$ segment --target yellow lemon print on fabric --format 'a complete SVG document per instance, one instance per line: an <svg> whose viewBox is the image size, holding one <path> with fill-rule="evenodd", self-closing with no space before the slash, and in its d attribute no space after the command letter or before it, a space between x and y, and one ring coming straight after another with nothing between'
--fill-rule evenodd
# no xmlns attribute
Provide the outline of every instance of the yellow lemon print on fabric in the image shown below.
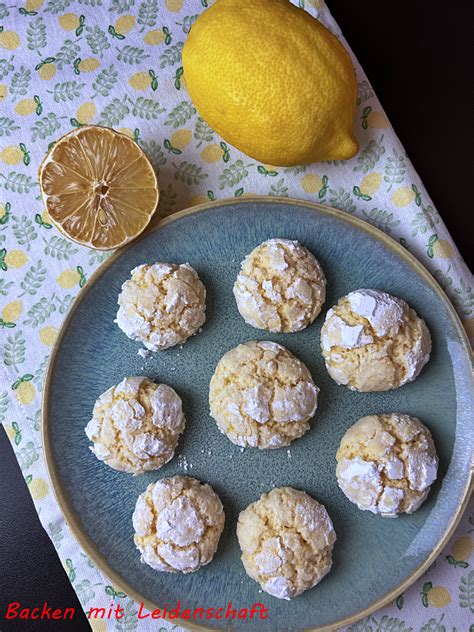
<svg viewBox="0 0 474 632"><path fill-rule="evenodd" d="M215 144L207 146L202 150L200 154L202 158L205 162L212 163L219 161L222 157L223 153L219 145Z"/></svg>
<svg viewBox="0 0 474 632"><path fill-rule="evenodd" d="M451 598L450 594L447 589L441 586L434 586L429 590L428 595L428 602L435 607L442 608L446 606L451 602Z"/></svg>
<svg viewBox="0 0 474 632"><path fill-rule="evenodd" d="M473 548L472 537L468 534L457 539L452 548L452 553L455 560L461 560L466 561L471 555Z"/></svg>
<svg viewBox="0 0 474 632"><path fill-rule="evenodd" d="M392 193L391 199L395 206L399 207L403 207L408 205L413 202L416 196L415 192L409 187L404 186L397 189Z"/></svg>
<svg viewBox="0 0 474 632"><path fill-rule="evenodd" d="M375 128L380 129L387 128L389 124L387 119L383 113L379 112L374 112L374 111L369 114L368 119L368 124L370 128Z"/></svg>
<svg viewBox="0 0 474 632"><path fill-rule="evenodd" d="M150 77L147 71L142 71L135 74L130 77L128 82L130 86L136 90L140 91L145 90L150 87Z"/></svg>
<svg viewBox="0 0 474 632"><path fill-rule="evenodd" d="M190 198L189 203L190 207L191 206L202 204L210 201L208 197L206 195L200 194L194 196Z"/></svg>
<svg viewBox="0 0 474 632"><path fill-rule="evenodd" d="M28 405L32 403L35 398L36 390L34 384L30 381L22 381L19 385L15 390L16 397L19 402L24 405Z"/></svg>
<svg viewBox="0 0 474 632"><path fill-rule="evenodd" d="M8 86L5 84L0 84L0 102L5 98L8 92Z"/></svg>
<svg viewBox="0 0 474 632"><path fill-rule="evenodd" d="M307 174L300 179L300 183L304 191L308 193L317 193L321 189L323 185L322 180L320 176L316 174Z"/></svg>
<svg viewBox="0 0 474 632"><path fill-rule="evenodd" d="M14 300L5 306L2 311L2 317L5 322L13 323L17 321L22 314L23 308L22 301L18 300Z"/></svg>
<svg viewBox="0 0 474 632"><path fill-rule="evenodd" d="M40 500L44 498L44 497L48 495L49 491L48 485L44 479L33 479L28 485L30 493L34 500Z"/></svg>
<svg viewBox="0 0 474 632"><path fill-rule="evenodd" d="M324 0L307 0L309 5L321 11L324 6Z"/></svg>
<svg viewBox="0 0 474 632"><path fill-rule="evenodd" d="M145 43L149 45L158 45L162 43L165 39L165 36L162 30L152 30L145 34L144 38L143 38Z"/></svg>
<svg viewBox="0 0 474 632"><path fill-rule="evenodd" d="M38 9L43 5L44 1L45 0L26 0L26 4L25 7L27 11L34 11Z"/></svg>
<svg viewBox="0 0 474 632"><path fill-rule="evenodd" d="M17 165L22 161L23 157L23 153L18 146L10 146L3 149L0 153L0 158L5 164L12 165Z"/></svg>
<svg viewBox="0 0 474 632"><path fill-rule="evenodd" d="M79 70L86 73L95 71L100 65L100 61L98 59L94 58L90 58L82 59L78 66Z"/></svg>
<svg viewBox="0 0 474 632"><path fill-rule="evenodd" d="M42 66L41 67L38 72L39 76L42 80L48 81L52 79L56 74L57 70L57 67L52 63L50 64L46 64Z"/></svg>
<svg viewBox="0 0 474 632"><path fill-rule="evenodd" d="M16 32L9 30L5 30L0 33L0 47L8 50L12 50L17 49L20 45L20 39Z"/></svg>
<svg viewBox="0 0 474 632"><path fill-rule="evenodd" d="M174 12L179 12L181 9L183 4L183 0L166 0L166 6L169 11Z"/></svg>
<svg viewBox="0 0 474 632"><path fill-rule="evenodd" d="M52 222L51 218L47 210L45 208L41 214L42 221L45 223L50 224L52 223Z"/></svg>
<svg viewBox="0 0 474 632"><path fill-rule="evenodd" d="M106 622L102 620L90 619L89 618L88 622L91 627L93 632L107 632L107 626Z"/></svg>
<svg viewBox="0 0 474 632"><path fill-rule="evenodd" d="M131 138L134 138L134 132L131 128L125 127L123 127L116 130L123 134Z"/></svg>
<svg viewBox="0 0 474 632"><path fill-rule="evenodd" d="M60 274L57 278L57 282L62 288L67 289L71 289L79 283L80 279L80 275L78 271L74 269L70 269L62 272Z"/></svg>
<svg viewBox="0 0 474 632"><path fill-rule="evenodd" d="M20 250L13 250L6 253L5 262L7 266L11 268L18 269L25 265L28 260L28 258L25 252Z"/></svg>
<svg viewBox="0 0 474 632"><path fill-rule="evenodd" d="M13 441L14 440L17 433L15 431L12 427L8 425L4 425L4 428L6 433L10 440L11 441Z"/></svg>
<svg viewBox="0 0 474 632"><path fill-rule="evenodd" d="M171 137L171 142L172 146L178 149L182 149L191 142L192 138L192 131L188 129L182 129L174 132Z"/></svg>
<svg viewBox="0 0 474 632"><path fill-rule="evenodd" d="M39 337L42 343L47 346L53 346L56 340L58 332L56 328L52 326L48 326L41 329L39 333Z"/></svg>
<svg viewBox="0 0 474 632"><path fill-rule="evenodd" d="M77 110L76 115L77 120L81 123L89 123L93 119L96 114L96 108L95 103L91 101L92 102L86 102L81 105Z"/></svg>
<svg viewBox="0 0 474 632"><path fill-rule="evenodd" d="M68 13L61 15L58 19L60 25L63 29L68 31L72 30L76 30L79 26L80 23L79 16L73 13Z"/></svg>
<svg viewBox="0 0 474 632"><path fill-rule="evenodd" d="M23 116L27 116L35 112L37 105L33 99L23 99L17 103L15 107L15 112L19 115Z"/></svg>
<svg viewBox="0 0 474 632"><path fill-rule="evenodd" d="M379 189L382 179L382 175L379 173L369 173L364 177L359 186L359 188L362 194L371 196Z"/></svg>
<svg viewBox="0 0 474 632"><path fill-rule="evenodd" d="M132 15L125 15L118 18L115 23L115 27L116 31L122 34L125 34L132 30L135 25L135 17Z"/></svg>
<svg viewBox="0 0 474 632"><path fill-rule="evenodd" d="M450 258L454 251L452 244L446 240L437 240L432 247L433 257L442 258Z"/></svg>

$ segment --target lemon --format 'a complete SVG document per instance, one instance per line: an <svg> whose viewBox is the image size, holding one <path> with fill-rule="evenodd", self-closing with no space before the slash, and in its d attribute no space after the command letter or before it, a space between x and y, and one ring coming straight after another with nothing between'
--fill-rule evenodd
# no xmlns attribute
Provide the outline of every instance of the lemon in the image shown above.
<svg viewBox="0 0 474 632"><path fill-rule="evenodd" d="M15 391L16 395L18 401L24 405L28 405L32 403L35 397L36 391L34 385L30 380L26 382L22 382Z"/></svg>
<svg viewBox="0 0 474 632"><path fill-rule="evenodd" d="M174 12L179 12L181 9L183 4L183 0L166 0L166 6L169 11Z"/></svg>
<svg viewBox="0 0 474 632"><path fill-rule="evenodd" d="M452 550L453 556L456 560L467 560L470 556L473 550L473 546L471 536L468 534L457 539L453 546Z"/></svg>
<svg viewBox="0 0 474 632"><path fill-rule="evenodd" d="M79 70L86 73L95 71L100 65L100 61L98 59L94 58L90 58L82 59L78 66Z"/></svg>
<svg viewBox="0 0 474 632"><path fill-rule="evenodd" d="M16 104L15 109L16 113L22 116L27 116L35 112L37 105L33 99L22 99Z"/></svg>
<svg viewBox="0 0 474 632"><path fill-rule="evenodd" d="M56 328L52 326L48 326L41 329L39 333L39 337L42 343L48 346L53 346L55 341L57 337L58 332Z"/></svg>
<svg viewBox="0 0 474 632"><path fill-rule="evenodd" d="M414 201L415 197L415 192L409 187L404 186L399 188L394 191L391 197L393 203L398 207L403 207L408 205Z"/></svg>
<svg viewBox="0 0 474 632"><path fill-rule="evenodd" d="M0 84L0 101L2 101L6 96L8 92L8 86L5 84Z"/></svg>
<svg viewBox="0 0 474 632"><path fill-rule="evenodd" d="M135 25L135 17L132 15L125 15L118 18L115 23L115 27L116 31L122 34L128 33Z"/></svg>
<svg viewBox="0 0 474 632"><path fill-rule="evenodd" d="M52 63L50 64L46 64L42 66L41 67L38 72L39 76L42 80L46 80L48 81L52 79L55 75L57 70L57 67Z"/></svg>
<svg viewBox="0 0 474 632"><path fill-rule="evenodd" d="M48 485L44 479L33 479L28 485L30 493L34 500L40 500L44 498L48 494L49 490Z"/></svg>
<svg viewBox="0 0 474 632"><path fill-rule="evenodd" d="M88 622L91 627L93 632L107 632L107 625L105 621L98 619L94 619L92 618L88 620Z"/></svg>
<svg viewBox="0 0 474 632"><path fill-rule="evenodd" d="M384 128L388 127L388 122L384 114L380 112L372 111L368 116L368 123L369 127L374 128Z"/></svg>
<svg viewBox="0 0 474 632"><path fill-rule="evenodd" d="M70 289L79 283L80 279L80 275L77 270L73 269L62 271L57 278L57 282L62 288L66 289Z"/></svg>
<svg viewBox="0 0 474 632"><path fill-rule="evenodd" d="M84 103L78 108L76 113L76 117L79 122L83 124L88 123L93 119L96 114L96 107L94 102L90 101Z"/></svg>
<svg viewBox="0 0 474 632"><path fill-rule="evenodd" d="M319 191L323 186L322 179L316 174L307 174L301 178L300 182L302 187L305 192L310 193L315 193Z"/></svg>
<svg viewBox="0 0 474 632"><path fill-rule="evenodd" d="M10 440L11 441L13 441L16 435L16 433L14 429L10 426L4 425L4 428L6 433Z"/></svg>
<svg viewBox="0 0 474 632"><path fill-rule="evenodd" d="M44 0L26 0L26 4L25 6L28 12L29 11L34 11L40 8L43 4Z"/></svg>
<svg viewBox="0 0 474 632"><path fill-rule="evenodd" d="M209 145L204 148L201 152L201 156L203 160L209 163L213 163L218 161L222 158L223 154L222 150L218 144L212 144L214 145Z"/></svg>
<svg viewBox="0 0 474 632"><path fill-rule="evenodd" d="M21 300L14 300L5 306L2 311L2 317L4 321L9 322L16 322L21 315L23 310L23 306Z"/></svg>
<svg viewBox="0 0 474 632"><path fill-rule="evenodd" d="M447 589L443 587L439 586L435 586L429 590L428 596L428 600L430 604L438 608L446 607L451 601L451 597Z"/></svg>
<svg viewBox="0 0 474 632"><path fill-rule="evenodd" d="M60 25L63 29L68 31L72 30L76 30L79 26L79 16L73 13L68 13L61 15L58 19Z"/></svg>
<svg viewBox="0 0 474 632"><path fill-rule="evenodd" d="M18 146L9 146L4 149L0 154L0 158L5 164L12 165L16 165L20 163L23 158L23 154Z"/></svg>
<svg viewBox="0 0 474 632"><path fill-rule="evenodd" d="M134 137L134 131L130 128L126 127L122 127L118 129L119 132L133 139Z"/></svg>
<svg viewBox="0 0 474 632"><path fill-rule="evenodd" d="M143 38L145 43L149 45L158 45L164 41L165 37L164 33L160 30L152 30L145 34L144 38Z"/></svg>
<svg viewBox="0 0 474 632"><path fill-rule="evenodd" d="M0 47L9 50L14 50L20 46L20 39L16 32L9 30L5 30L0 33Z"/></svg>
<svg viewBox="0 0 474 632"><path fill-rule="evenodd" d="M150 77L147 71L144 71L133 74L128 81L129 85L135 89L140 91L145 90L150 86Z"/></svg>
<svg viewBox="0 0 474 632"><path fill-rule="evenodd" d="M381 184L382 180L382 175L379 173L368 173L363 179L360 184L359 188L362 194L371 196L378 190Z"/></svg>
<svg viewBox="0 0 474 632"><path fill-rule="evenodd" d="M171 138L171 142L172 146L179 149L183 148L191 142L192 138L192 131L188 129L182 129L174 132Z"/></svg>
<svg viewBox="0 0 474 632"><path fill-rule="evenodd" d="M208 197L206 195L200 194L192 197L189 201L189 205L192 206L202 204L210 201Z"/></svg>
<svg viewBox="0 0 474 632"><path fill-rule="evenodd" d="M7 253L5 257L5 261L8 267L12 268L17 269L21 268L28 260L26 253L20 250L12 250Z"/></svg>
<svg viewBox="0 0 474 632"><path fill-rule="evenodd" d="M51 218L47 210L45 208L41 214L42 221L48 224L51 224L52 222Z"/></svg>
<svg viewBox="0 0 474 632"><path fill-rule="evenodd" d="M353 124L357 87L355 72L348 53L336 37L307 12L293 5L287 0L217 0L214 5L201 14L190 31L182 51L182 59L188 91L196 108L209 125L227 141L259 162L282 166L288 166L324 160L348 159L358 151L358 144L353 134Z"/></svg>
<svg viewBox="0 0 474 632"><path fill-rule="evenodd" d="M450 258L454 251L453 247L449 241L441 239L443 240L438 240L434 243L432 251L433 251L433 256L439 258Z"/></svg>

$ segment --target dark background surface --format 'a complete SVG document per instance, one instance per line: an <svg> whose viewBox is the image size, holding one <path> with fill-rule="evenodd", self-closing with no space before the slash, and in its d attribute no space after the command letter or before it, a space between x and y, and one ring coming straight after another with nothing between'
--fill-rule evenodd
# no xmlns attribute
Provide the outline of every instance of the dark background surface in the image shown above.
<svg viewBox="0 0 474 632"><path fill-rule="evenodd" d="M441 10L425 2L383 2L372 0L328 0L329 7L368 76L393 126L466 261L473 267L473 206L472 115L473 105L470 70L472 56L471 3L457 3L449 10ZM4 430L0 429L0 629L14 632L43 630L89 630L88 624L51 543L41 526L22 475ZM6 603L19 600L26 607L42 606L45 601L55 607L75 607L77 612L74 622L8 622L3 619Z"/></svg>

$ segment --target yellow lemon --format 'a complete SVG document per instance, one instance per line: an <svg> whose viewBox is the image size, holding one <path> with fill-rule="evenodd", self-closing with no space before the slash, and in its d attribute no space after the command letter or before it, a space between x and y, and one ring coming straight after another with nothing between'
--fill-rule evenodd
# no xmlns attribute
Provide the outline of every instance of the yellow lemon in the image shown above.
<svg viewBox="0 0 474 632"><path fill-rule="evenodd" d="M456 560L460 560L464 561L470 558L473 548L472 537L468 534L457 539L453 546L452 550L453 556Z"/></svg>
<svg viewBox="0 0 474 632"><path fill-rule="evenodd" d="M433 256L439 258L450 258L454 252L453 247L449 241L445 240L437 240L433 246Z"/></svg>
<svg viewBox="0 0 474 632"><path fill-rule="evenodd" d="M100 65L100 61L98 59L94 58L90 57L92 58L88 58L81 60L78 67L81 72L92 72L96 70Z"/></svg>
<svg viewBox="0 0 474 632"><path fill-rule="evenodd" d="M33 479L29 484L30 493L34 500L40 500L44 498L48 494L49 490L48 485L44 479Z"/></svg>
<svg viewBox="0 0 474 632"><path fill-rule="evenodd" d="M55 75L57 70L57 67L52 63L50 64L46 64L42 66L41 67L38 72L39 76L42 80L46 80L48 81L52 79Z"/></svg>
<svg viewBox="0 0 474 632"><path fill-rule="evenodd" d="M8 267L16 269L21 268L28 260L26 253L20 250L12 250L7 253L5 257L5 261Z"/></svg>
<svg viewBox="0 0 474 632"><path fill-rule="evenodd" d="M317 174L311 173L313 174L308 174L303 176L300 181L302 187L305 192L310 193L315 193L319 191L323 186L322 179Z"/></svg>
<svg viewBox="0 0 474 632"><path fill-rule="evenodd" d="M0 219L4 217L6 213L6 210L4 205L0 203Z"/></svg>
<svg viewBox="0 0 474 632"><path fill-rule="evenodd" d="M29 11L34 11L40 8L43 4L44 0L26 0L26 4L25 6L28 12Z"/></svg>
<svg viewBox="0 0 474 632"><path fill-rule="evenodd" d="M0 84L0 101L4 99L6 96L8 92L8 86L5 84Z"/></svg>
<svg viewBox="0 0 474 632"><path fill-rule="evenodd" d="M382 175L379 173L370 173L365 176L361 182L359 187L362 194L371 196L379 189L382 179Z"/></svg>
<svg viewBox="0 0 474 632"><path fill-rule="evenodd" d="M22 99L16 104L15 109L16 113L22 116L27 116L35 112L37 105L33 99Z"/></svg>
<svg viewBox="0 0 474 632"><path fill-rule="evenodd" d="M451 597L447 589L443 587L439 586L435 586L429 590L428 596L428 600L430 604L438 608L446 607L451 601Z"/></svg>
<svg viewBox="0 0 474 632"><path fill-rule="evenodd" d="M122 34L126 34L134 27L135 23L135 17L132 15L125 15L118 18L115 23L115 27L116 31Z"/></svg>
<svg viewBox="0 0 474 632"><path fill-rule="evenodd" d="M46 209L41 213L41 217L43 221L44 222L50 224L51 224L51 218L47 210Z"/></svg>
<svg viewBox="0 0 474 632"><path fill-rule="evenodd" d="M172 146L179 149L183 148L191 142L192 138L192 131L188 129L181 129L174 132L171 137L171 142Z"/></svg>
<svg viewBox="0 0 474 632"><path fill-rule="evenodd" d="M183 0L166 0L166 6L169 11L174 12L179 12L181 9L183 4Z"/></svg>
<svg viewBox="0 0 474 632"><path fill-rule="evenodd" d="M369 127L374 128L385 128L389 126L388 121L383 113L374 111L372 111L368 116L368 123Z"/></svg>
<svg viewBox="0 0 474 632"><path fill-rule="evenodd" d="M122 127L118 129L119 132L129 137L130 138L134 138L134 131L130 128L126 127Z"/></svg>
<svg viewBox="0 0 474 632"><path fill-rule="evenodd" d="M91 102L86 102L81 105L77 110L76 115L77 120L81 123L89 123L93 119L96 114L96 107L94 102L90 101Z"/></svg>
<svg viewBox="0 0 474 632"><path fill-rule="evenodd" d="M189 201L190 206L192 206L202 204L210 201L208 197L206 195L200 194L201 195L196 195L192 197Z"/></svg>
<svg viewBox="0 0 474 632"><path fill-rule="evenodd" d="M261 163L282 166L300 165L323 160L348 159L358 151L358 144L353 133L353 125L357 87L355 72L349 54L337 38L320 22L303 9L296 7L286 0L218 0L199 16L189 33L182 52L184 74L191 99L204 120L227 141Z"/></svg>
<svg viewBox="0 0 474 632"><path fill-rule="evenodd" d="M73 288L80 280L80 274L74 269L70 269L62 272L60 274L57 278L57 282L62 288L69 289Z"/></svg>
<svg viewBox="0 0 474 632"><path fill-rule="evenodd" d="M218 161L222 158L223 154L222 150L219 145L215 144L213 145L209 145L204 148L200 153L203 160L209 163L213 163Z"/></svg>
<svg viewBox="0 0 474 632"><path fill-rule="evenodd" d="M63 29L68 31L77 29L79 25L79 16L73 13L68 13L61 15L58 19L60 25Z"/></svg>
<svg viewBox="0 0 474 632"><path fill-rule="evenodd" d="M48 326L41 329L39 333L39 337L42 343L48 346L53 346L54 343L57 337L58 332L56 328L52 326Z"/></svg>
<svg viewBox="0 0 474 632"><path fill-rule="evenodd" d="M91 627L93 632L107 632L107 625L105 621L103 620L90 618L88 622Z"/></svg>
<svg viewBox="0 0 474 632"><path fill-rule="evenodd" d="M16 322L21 315L23 310L23 306L21 300L14 300L6 305L3 309L2 313L2 317L4 321L9 322Z"/></svg>
<svg viewBox="0 0 474 632"><path fill-rule="evenodd" d="M320 10L324 7L324 0L308 0L309 5L310 5Z"/></svg>
<svg viewBox="0 0 474 632"><path fill-rule="evenodd" d="M20 46L20 39L16 32L9 30L7 30L0 33L0 47L9 50L14 50Z"/></svg>
<svg viewBox="0 0 474 632"><path fill-rule="evenodd" d="M11 441L13 441L16 435L16 433L14 429L10 426L6 425L4 425L4 428L7 435Z"/></svg>
<svg viewBox="0 0 474 632"><path fill-rule="evenodd" d="M164 41L165 37L164 33L160 30L152 30L145 34L144 38L143 38L145 43L149 45L158 45Z"/></svg>
<svg viewBox="0 0 474 632"><path fill-rule="evenodd" d="M474 339L474 318L469 318L471 319L462 319L462 323L467 334L469 338L470 339Z"/></svg>
<svg viewBox="0 0 474 632"><path fill-rule="evenodd" d="M6 164L10 165L14 165L18 164L22 161L23 157L23 153L18 146L9 146L4 149L0 154L0 159Z"/></svg>
<svg viewBox="0 0 474 632"><path fill-rule="evenodd" d="M409 187L404 186L399 188L394 191L391 197L393 203L398 207L403 207L408 205L414 201L415 197L415 192Z"/></svg>
<svg viewBox="0 0 474 632"><path fill-rule="evenodd" d="M18 401L24 405L28 405L32 403L35 397L36 391L34 386L32 382L28 381L29 382L22 382L15 391L16 395Z"/></svg>
<svg viewBox="0 0 474 632"><path fill-rule="evenodd" d="M128 82L130 86L137 90L141 91L147 89L150 85L150 77L147 71L144 71L133 74L129 79Z"/></svg>

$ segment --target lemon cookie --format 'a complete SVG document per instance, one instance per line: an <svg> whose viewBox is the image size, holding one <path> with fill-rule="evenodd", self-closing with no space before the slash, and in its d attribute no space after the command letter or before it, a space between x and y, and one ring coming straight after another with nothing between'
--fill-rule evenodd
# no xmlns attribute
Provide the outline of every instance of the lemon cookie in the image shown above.
<svg viewBox="0 0 474 632"><path fill-rule="evenodd" d="M135 532L134 541L141 554L141 560L156 570L161 571L190 573L197 570L211 561L215 553L224 526L225 516L221 501L210 485L202 483L194 478L178 475L151 483L139 497L133 515L133 524Z"/></svg>
<svg viewBox="0 0 474 632"><path fill-rule="evenodd" d="M180 434L184 431L185 423L181 399L171 387L164 384L157 384L144 377L125 377L118 385L110 388L99 397L95 404L92 418L84 430L93 444L90 448L97 458L114 469L134 474L141 474L148 470L156 470L172 459Z"/></svg>
<svg viewBox="0 0 474 632"><path fill-rule="evenodd" d="M239 312L247 323L256 328L277 332L295 332L303 329L313 322L320 312L325 299L326 287L326 279L319 262L307 249L297 242L284 239L270 239L257 246L242 262L241 270L234 285L233 290Z"/></svg>
<svg viewBox="0 0 474 632"><path fill-rule="evenodd" d="M401 512L411 513L418 509L428 495L430 487L437 475L438 460L435 448L430 432L419 419L403 414L394 414L365 416L346 431L336 455L337 465L336 473L339 486L346 496L361 509L395 518Z"/></svg>
<svg viewBox="0 0 474 632"><path fill-rule="evenodd" d="M330 570L332 563L332 551L336 536L332 522L325 507L304 492L288 487L281 487L266 493L240 513L237 528L237 534L242 553L241 559L248 575L260 584L262 589L275 597L288 600L315 586Z"/></svg>
<svg viewBox="0 0 474 632"><path fill-rule="evenodd" d="M328 311L321 333L321 348L328 372L336 382L347 386L352 390L364 392L373 391L383 391L397 388L415 379L429 359L431 348L431 339L429 331L425 323L405 301L381 291L369 289L361 289L352 292L340 299L338 303Z"/></svg>
<svg viewBox="0 0 474 632"><path fill-rule="evenodd" d="M152 265L141 265L132 270L130 279L123 284L118 300L119 307L116 322L125 334L131 339L140 341L150 351L162 350L183 342L190 336L196 333L205 321L205 307L206 291L196 271L188 264L156 263Z"/></svg>
<svg viewBox="0 0 474 632"><path fill-rule="evenodd" d="M301 437L309 428L309 421L316 411L318 391L305 364L297 358L284 347L273 342L263 341L252 341L238 346L226 353L219 362L210 383L210 411L220 430L234 443L240 446L248 446L262 448L277 448L288 445L295 439Z"/></svg>

